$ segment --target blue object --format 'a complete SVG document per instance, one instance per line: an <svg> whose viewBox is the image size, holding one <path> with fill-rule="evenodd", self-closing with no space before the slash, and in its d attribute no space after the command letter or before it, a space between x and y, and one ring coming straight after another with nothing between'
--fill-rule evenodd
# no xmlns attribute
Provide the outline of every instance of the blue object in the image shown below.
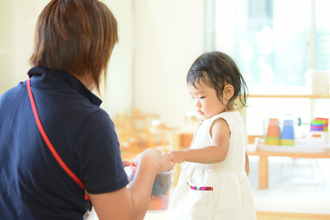
<svg viewBox="0 0 330 220"><path fill-rule="evenodd" d="M301 126L302 124L301 118L299 116L298 118L298 126Z"/></svg>
<svg viewBox="0 0 330 220"><path fill-rule="evenodd" d="M289 140L293 140L294 139L294 135L293 120L284 120L283 131L282 129L281 139Z"/></svg>

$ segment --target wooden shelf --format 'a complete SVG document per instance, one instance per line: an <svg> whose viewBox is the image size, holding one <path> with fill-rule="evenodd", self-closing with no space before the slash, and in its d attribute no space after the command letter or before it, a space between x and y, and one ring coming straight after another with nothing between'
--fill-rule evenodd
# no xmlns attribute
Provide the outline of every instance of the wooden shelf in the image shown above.
<svg viewBox="0 0 330 220"><path fill-rule="evenodd" d="M250 94L249 93L248 98L300 98L317 99L330 99L330 94L290 94L292 95L286 94Z"/></svg>

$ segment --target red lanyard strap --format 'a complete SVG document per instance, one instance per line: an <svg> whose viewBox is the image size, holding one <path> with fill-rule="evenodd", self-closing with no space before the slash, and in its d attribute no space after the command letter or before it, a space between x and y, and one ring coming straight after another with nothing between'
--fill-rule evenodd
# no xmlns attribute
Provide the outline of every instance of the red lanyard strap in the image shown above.
<svg viewBox="0 0 330 220"><path fill-rule="evenodd" d="M35 103L31 89L30 83L31 79L30 78L27 82L27 88L31 104L34 116L39 130L45 142L49 149L50 150L57 161L61 166L74 181L84 190L85 190L85 187L81 180L71 171L63 161L54 148L52 144L48 138L44 130L39 118Z"/></svg>

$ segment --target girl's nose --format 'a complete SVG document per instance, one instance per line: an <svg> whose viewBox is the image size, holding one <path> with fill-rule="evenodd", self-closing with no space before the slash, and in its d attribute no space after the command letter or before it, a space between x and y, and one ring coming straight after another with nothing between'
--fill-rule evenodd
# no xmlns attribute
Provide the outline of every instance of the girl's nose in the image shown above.
<svg viewBox="0 0 330 220"><path fill-rule="evenodd" d="M195 104L196 107L201 107L201 105L198 99L197 101L196 99Z"/></svg>

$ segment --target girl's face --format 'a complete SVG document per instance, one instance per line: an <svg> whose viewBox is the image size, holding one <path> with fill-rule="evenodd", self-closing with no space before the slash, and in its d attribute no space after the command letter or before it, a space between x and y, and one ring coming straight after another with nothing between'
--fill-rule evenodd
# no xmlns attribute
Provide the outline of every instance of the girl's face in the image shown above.
<svg viewBox="0 0 330 220"><path fill-rule="evenodd" d="M194 100L194 104L199 115L201 115L204 119L208 119L216 115L226 111L229 111L225 105L221 103L217 96L216 90L206 85L204 82L200 81L200 83L195 83L196 89L193 85L189 84L188 85L188 90L191 95L193 100Z"/></svg>

